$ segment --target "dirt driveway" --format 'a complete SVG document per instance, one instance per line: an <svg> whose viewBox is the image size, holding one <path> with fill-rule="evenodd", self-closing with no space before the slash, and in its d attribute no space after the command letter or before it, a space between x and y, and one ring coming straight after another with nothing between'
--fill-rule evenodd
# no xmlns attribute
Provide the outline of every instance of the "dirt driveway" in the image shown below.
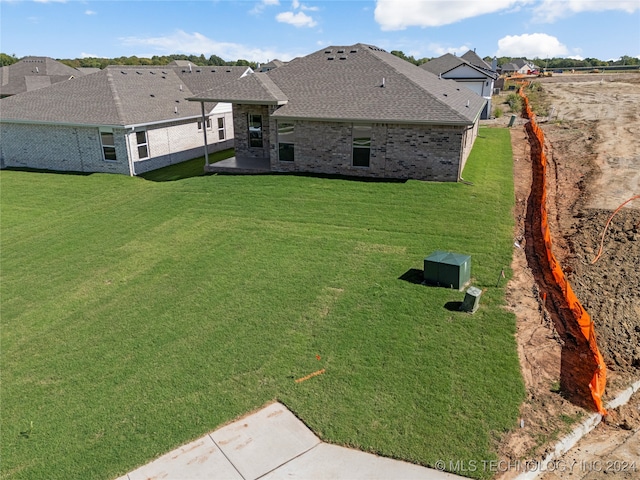
<svg viewBox="0 0 640 480"><path fill-rule="evenodd" d="M608 384L605 401L640 377L640 201L632 202L614 217L605 238L602 257L593 265L606 222L621 203L640 192L640 73L619 76L589 75L564 76L542 79L541 84L549 107L549 117L537 118L547 140L546 150L548 161L548 207L555 252L576 293L596 324L598 343L608 368ZM540 459L578 420L591 413L566 400L559 387L562 342L542 304L542 300L526 258L525 214L531 179L531 167L526 132L520 127L512 128L512 142L514 153L517 228L516 239L522 248L515 248L513 264L514 275L509 287L508 300L518 319L518 346L528 397L521 409L522 427L502 439L500 446L501 459L508 461ZM561 460L581 467L545 474L545 480L565 478L590 480L640 478L640 454L638 444L640 428L640 401L637 393L629 405L613 411L603 423ZM596 460L613 461L625 452L639 456L635 471L598 471ZM512 469L499 476L504 479L513 478L520 472Z"/></svg>

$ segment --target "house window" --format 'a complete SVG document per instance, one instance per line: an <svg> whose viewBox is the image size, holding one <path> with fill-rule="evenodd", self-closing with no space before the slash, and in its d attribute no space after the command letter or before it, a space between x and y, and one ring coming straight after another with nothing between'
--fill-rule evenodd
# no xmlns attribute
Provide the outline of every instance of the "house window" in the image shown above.
<svg viewBox="0 0 640 480"><path fill-rule="evenodd" d="M262 116L260 115L249 114L248 122L249 128L249 146L262 148L263 146Z"/></svg>
<svg viewBox="0 0 640 480"><path fill-rule="evenodd" d="M353 125L352 130L353 141L352 146L352 165L356 167L370 167L371 135L371 126L367 125Z"/></svg>
<svg viewBox="0 0 640 480"><path fill-rule="evenodd" d="M101 131L100 134L101 141L103 153L103 157L105 161L117 161L116 154L114 139L114 135L112 131Z"/></svg>
<svg viewBox="0 0 640 480"><path fill-rule="evenodd" d="M278 140L279 160L291 162L294 161L294 156L295 132L293 123L278 122Z"/></svg>
<svg viewBox="0 0 640 480"><path fill-rule="evenodd" d="M206 126L207 130L211 130L211 118L209 117L207 117L206 122ZM202 126L203 124L201 119L197 121L198 125L198 131L200 131L202 130Z"/></svg>
<svg viewBox="0 0 640 480"><path fill-rule="evenodd" d="M224 140L225 138L225 126L224 117L220 117L217 119L218 125L218 132L219 140Z"/></svg>
<svg viewBox="0 0 640 480"><path fill-rule="evenodd" d="M138 155L139 159L143 159L149 157L148 149L148 145L147 132L145 131L137 131L136 134L137 147L138 151Z"/></svg>

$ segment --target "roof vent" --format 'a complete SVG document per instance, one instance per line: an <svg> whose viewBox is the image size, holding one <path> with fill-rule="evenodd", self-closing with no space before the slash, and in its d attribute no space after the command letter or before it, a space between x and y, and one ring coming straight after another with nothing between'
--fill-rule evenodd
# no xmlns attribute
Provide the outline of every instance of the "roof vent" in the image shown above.
<svg viewBox="0 0 640 480"><path fill-rule="evenodd" d="M385 79L383 76L382 81L382 82L380 86L380 87L384 88L385 86Z"/></svg>
<svg viewBox="0 0 640 480"><path fill-rule="evenodd" d="M226 71L227 73L231 73L233 71L231 69L227 69Z"/></svg>
<svg viewBox="0 0 640 480"><path fill-rule="evenodd" d="M337 53L345 53L345 50L344 49L341 49L337 50Z"/></svg>
<svg viewBox="0 0 640 480"><path fill-rule="evenodd" d="M323 53L327 54L331 54L332 52L332 50L328 49L330 50L325 50L325 52Z"/></svg>
<svg viewBox="0 0 640 480"><path fill-rule="evenodd" d="M470 105L470 101L468 100L467 100L466 106L468 109Z"/></svg>
<svg viewBox="0 0 640 480"><path fill-rule="evenodd" d="M447 97L449 95L447 93L443 93L443 96Z"/></svg>
<svg viewBox="0 0 640 480"><path fill-rule="evenodd" d="M128 72L122 71L121 70L121 74L126 75L127 73Z"/></svg>
<svg viewBox="0 0 640 480"><path fill-rule="evenodd" d="M333 60L336 58L332 56L329 57L327 57L327 60Z"/></svg>
<svg viewBox="0 0 640 480"><path fill-rule="evenodd" d="M216 69L211 69L211 72L214 73L216 72Z"/></svg>
<svg viewBox="0 0 640 480"><path fill-rule="evenodd" d="M142 75L143 73L139 71L137 71L135 72L139 75Z"/></svg>
<svg viewBox="0 0 640 480"><path fill-rule="evenodd" d="M150 70L150 74L155 75L156 73L157 72L151 71Z"/></svg>
<svg viewBox="0 0 640 480"><path fill-rule="evenodd" d="M155 95L154 94L150 94L150 98L151 97L155 98Z"/></svg>
<svg viewBox="0 0 640 480"><path fill-rule="evenodd" d="M179 90L182 91L183 91L183 86L181 83L179 86Z"/></svg>
<svg viewBox="0 0 640 480"><path fill-rule="evenodd" d="M162 71L162 74L166 75L168 73L166 71Z"/></svg>
<svg viewBox="0 0 640 480"><path fill-rule="evenodd" d="M38 73L39 73L39 67L36 66L35 68L35 72Z"/></svg>
<svg viewBox="0 0 640 480"><path fill-rule="evenodd" d="M347 58L347 56L342 56L338 58L341 60L346 60Z"/></svg>
<svg viewBox="0 0 640 480"><path fill-rule="evenodd" d="M357 53L358 50L356 49L352 49L351 48L350 53Z"/></svg>
<svg viewBox="0 0 640 480"><path fill-rule="evenodd" d="M178 112L177 106L175 107L174 108L174 113L177 114Z"/></svg>

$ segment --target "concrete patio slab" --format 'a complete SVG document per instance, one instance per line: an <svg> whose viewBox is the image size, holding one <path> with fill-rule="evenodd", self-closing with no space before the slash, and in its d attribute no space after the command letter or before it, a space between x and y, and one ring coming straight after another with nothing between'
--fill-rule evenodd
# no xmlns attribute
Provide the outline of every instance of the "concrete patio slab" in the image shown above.
<svg viewBox="0 0 640 480"><path fill-rule="evenodd" d="M243 480L243 478L208 435L185 445L128 474L128 477L122 477L123 479L134 480L179 479L202 480L216 478L234 480Z"/></svg>
<svg viewBox="0 0 640 480"><path fill-rule="evenodd" d="M179 448L115 480L220 480L341 479L428 480L465 480L461 477L408 463L322 442L292 413L280 403L273 403L260 410Z"/></svg>
<svg viewBox="0 0 640 480"><path fill-rule="evenodd" d="M261 480L327 479L338 480L387 480L391 479L414 480L452 480L461 478L458 476L426 468L420 466L359 451L339 446L322 443L277 469L264 476Z"/></svg>
<svg viewBox="0 0 640 480"><path fill-rule="evenodd" d="M320 443L319 439L298 419L285 407L279 403L275 403L239 421L235 422L212 433L211 436L230 461L245 479L255 479L271 471L312 448Z"/></svg>
<svg viewBox="0 0 640 480"><path fill-rule="evenodd" d="M258 158L232 157L227 159L205 166L205 172L214 173L254 174L267 173L271 172L270 159Z"/></svg>

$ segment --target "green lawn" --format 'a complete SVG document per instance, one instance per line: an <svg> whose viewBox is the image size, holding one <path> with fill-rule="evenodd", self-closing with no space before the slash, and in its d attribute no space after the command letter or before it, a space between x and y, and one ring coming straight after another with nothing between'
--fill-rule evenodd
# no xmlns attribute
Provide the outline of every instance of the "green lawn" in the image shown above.
<svg viewBox="0 0 640 480"><path fill-rule="evenodd" d="M496 437L515 425L524 392L515 345L515 317L504 309L504 282L496 289L499 271L510 264L513 242L513 182L509 132L504 129L482 129L463 176L474 185L419 182L374 182L294 176L199 176L165 183L105 173L84 176L8 171L1 172L1 431L2 479L112 479L275 398L283 402L325 440L427 465L438 461L493 460ZM424 257L438 249L471 254L473 283L484 290L479 311L473 315L446 309L445 304L462 300L465 293L415 284L398 278L412 269L421 269ZM321 368L327 373L298 384L293 381Z"/></svg>

